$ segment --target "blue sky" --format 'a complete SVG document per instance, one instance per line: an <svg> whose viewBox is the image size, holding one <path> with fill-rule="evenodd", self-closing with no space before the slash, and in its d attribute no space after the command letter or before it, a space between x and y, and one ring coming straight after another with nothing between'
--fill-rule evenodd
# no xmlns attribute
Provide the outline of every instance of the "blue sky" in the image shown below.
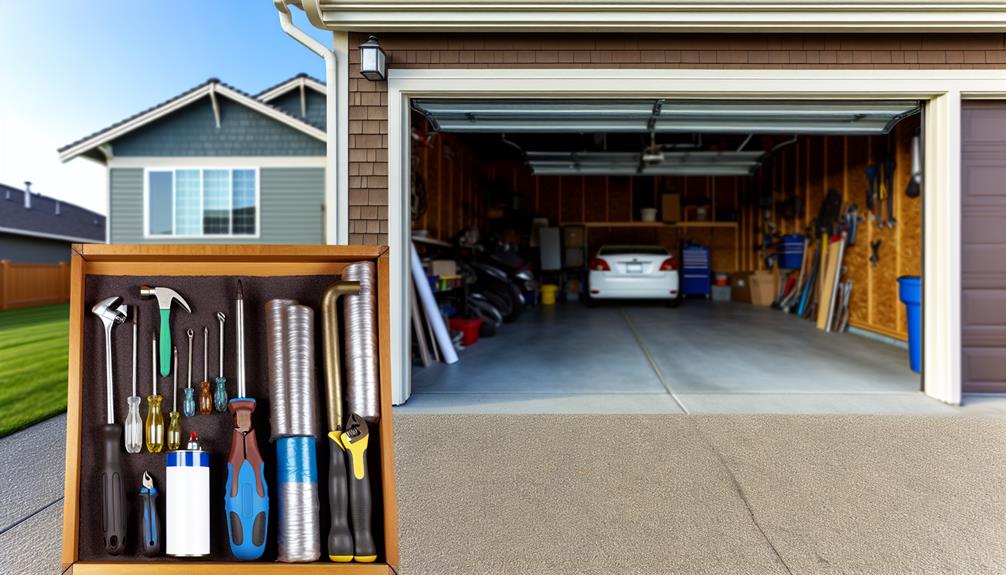
<svg viewBox="0 0 1006 575"><path fill-rule="evenodd" d="M108 207L105 169L90 160L78 159L60 164L55 149L178 94L214 76L247 92L255 92L303 71L324 80L323 60L287 36L280 28L272 0L56 0L44 2L3 0L0 5L0 182L20 186L25 179L33 182L33 190L104 213ZM292 10L298 25L329 45L331 34L312 28L298 8Z"/></svg>

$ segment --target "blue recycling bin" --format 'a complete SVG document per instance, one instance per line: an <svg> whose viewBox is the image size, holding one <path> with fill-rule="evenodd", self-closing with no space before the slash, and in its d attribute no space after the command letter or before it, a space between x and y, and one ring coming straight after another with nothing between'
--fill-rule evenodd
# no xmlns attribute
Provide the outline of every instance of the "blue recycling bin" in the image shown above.
<svg viewBox="0 0 1006 575"><path fill-rule="evenodd" d="M922 332L921 304L922 300L922 282L919 276L904 276L898 278L899 288L899 299L906 305L908 325L909 341L910 367L915 373L921 373L922 359Z"/></svg>

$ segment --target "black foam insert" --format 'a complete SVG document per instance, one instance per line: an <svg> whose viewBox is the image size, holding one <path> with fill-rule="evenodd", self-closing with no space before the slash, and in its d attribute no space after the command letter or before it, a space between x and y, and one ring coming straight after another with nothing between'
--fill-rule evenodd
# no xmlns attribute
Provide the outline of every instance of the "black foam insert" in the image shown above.
<svg viewBox="0 0 1006 575"><path fill-rule="evenodd" d="M191 315L176 305L172 307L171 328L173 344L178 347L178 409L181 413L187 376L187 328L195 332L192 357L193 387L197 389L203 373L202 348L203 326L209 327L209 380L218 375L218 310L226 313L224 366L229 398L237 395L234 301L238 277L211 277L183 276L155 277L91 275L85 281L81 458L78 555L80 561L187 561L165 556L166 542L162 539L162 556L148 559L141 554L141 508L138 494L144 470L149 471L159 492L157 504L163 531L165 518L165 450L154 455L144 448L139 454L122 453L128 508L126 553L117 557L106 555L101 532L99 471L101 463L100 428L105 422L106 397L103 323L89 310L97 301L119 295L132 311L139 309L138 330L137 393L141 398L141 419L146 420L147 396L151 394L151 339L160 324L156 300L139 298L138 286L142 284L170 287L179 292L193 309ZM291 298L315 309L315 334L317 397L319 402L318 459L322 561L328 557L325 547L329 525L326 479L328 448L322 440L325 436L322 337L320 306L324 290L339 278L332 276L283 276L279 277L241 277L245 300L245 368L247 393L257 401L254 424L265 465L270 498L268 541L262 561L276 560L278 490L276 486L275 448L269 443L269 405L263 304L273 298ZM234 561L229 548L224 511L224 497L227 469L226 460L233 428L231 414L215 412L211 415L181 416L183 444L191 431L197 431L202 449L211 456L211 560ZM131 318L112 330L115 421L123 425L127 411L126 399L131 393L132 333ZM380 434L376 424L369 427L368 467L372 483L374 536L378 545L379 561L383 561L383 510L381 498ZM171 407L172 379L158 376L158 391L164 398L165 427Z"/></svg>

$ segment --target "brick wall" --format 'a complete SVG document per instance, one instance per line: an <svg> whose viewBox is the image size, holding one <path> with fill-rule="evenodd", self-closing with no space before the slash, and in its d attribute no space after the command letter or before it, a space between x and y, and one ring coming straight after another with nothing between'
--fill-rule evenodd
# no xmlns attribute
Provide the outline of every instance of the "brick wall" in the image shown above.
<svg viewBox="0 0 1006 575"><path fill-rule="evenodd" d="M389 68L848 68L1006 68L1006 34L869 34L851 35L805 34L727 35L649 34L532 34L522 35L382 34L379 39L388 56ZM355 48L350 51L349 115L350 161L350 243L387 244L387 83L371 82L359 76L359 53ZM350 46L357 46L366 40L366 34L351 34Z"/></svg>

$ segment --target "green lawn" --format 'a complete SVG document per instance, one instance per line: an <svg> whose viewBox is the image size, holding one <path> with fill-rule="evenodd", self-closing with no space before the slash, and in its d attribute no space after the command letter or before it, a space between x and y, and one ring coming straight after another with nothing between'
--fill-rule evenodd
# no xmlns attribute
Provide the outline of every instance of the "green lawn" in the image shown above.
<svg viewBox="0 0 1006 575"><path fill-rule="evenodd" d="M0 437L4 436L66 410L67 401L68 330L69 305L62 304L5 311L0 311Z"/></svg>

